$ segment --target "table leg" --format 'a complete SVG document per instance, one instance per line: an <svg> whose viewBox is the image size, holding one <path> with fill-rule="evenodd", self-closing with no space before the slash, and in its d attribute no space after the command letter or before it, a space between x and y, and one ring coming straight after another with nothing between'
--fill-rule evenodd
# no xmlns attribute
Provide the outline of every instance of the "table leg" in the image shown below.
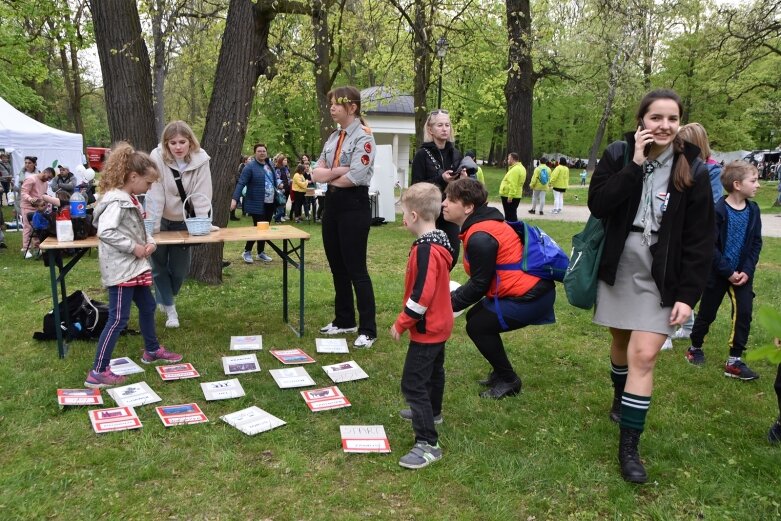
<svg viewBox="0 0 781 521"><path fill-rule="evenodd" d="M67 351L67 345L64 340L61 325L61 320L59 307L58 288L57 289L58 278L56 268L56 250L48 250L47 253L49 261L50 274L53 308L54 328L55 328L59 358L63 359Z"/></svg>
<svg viewBox="0 0 781 521"><path fill-rule="evenodd" d="M304 333L304 318L305 296L304 286L305 276L305 241L300 238L299 279L299 325L298 336L302 337Z"/></svg>
<svg viewBox="0 0 781 521"><path fill-rule="evenodd" d="M289 240L285 239L283 242L283 282L282 294L283 292L283 320L285 323L289 323L288 305L288 261L290 253L289 248Z"/></svg>

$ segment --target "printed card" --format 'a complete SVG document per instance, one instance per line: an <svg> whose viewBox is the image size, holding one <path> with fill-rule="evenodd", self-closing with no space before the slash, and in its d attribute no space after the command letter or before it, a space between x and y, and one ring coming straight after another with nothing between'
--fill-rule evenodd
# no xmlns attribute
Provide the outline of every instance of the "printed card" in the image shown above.
<svg viewBox="0 0 781 521"><path fill-rule="evenodd" d="M301 395L312 412L341 408L346 407L351 407L350 403L340 390L335 386L323 388L313 390L301 391Z"/></svg>
<svg viewBox="0 0 781 521"><path fill-rule="evenodd" d="M96 433L112 432L126 430L141 428L142 425L137 415L132 407L121 406L123 407L90 410L89 415L92 426Z"/></svg>
<svg viewBox="0 0 781 521"><path fill-rule="evenodd" d="M68 406L100 405L104 403L101 394L100 389L58 389L57 392L58 403L61 407Z"/></svg>
<svg viewBox="0 0 781 521"><path fill-rule="evenodd" d="M346 339L342 338L315 338L316 346L316 353L349 353L349 350Z"/></svg>
<svg viewBox="0 0 781 521"><path fill-rule="evenodd" d="M187 363L183 364L179 364L160 366L156 366L156 369L162 380L167 381L178 380L183 379L196 378L200 376L191 363Z"/></svg>
<svg viewBox="0 0 781 521"><path fill-rule="evenodd" d="M370 453L374 452L385 453L391 452L390 446L383 425L360 426L356 425L340 426L343 450L347 453Z"/></svg>
<svg viewBox="0 0 781 521"><path fill-rule="evenodd" d="M144 382L107 389L108 393L120 407L134 407L162 401L160 397Z"/></svg>
<svg viewBox="0 0 781 521"><path fill-rule="evenodd" d="M289 349L287 350L271 350L270 353L281 362L285 365L314 363L316 361L301 349Z"/></svg>
<svg viewBox="0 0 781 521"><path fill-rule="evenodd" d="M200 383L206 400L210 401L217 400L221 400L235 398L245 396L245 393L238 379L233 379L220 381Z"/></svg>
<svg viewBox="0 0 781 521"><path fill-rule="evenodd" d="M196 403L189 404L162 406L156 407L156 411L163 423L166 427L180 425L204 423L208 422L207 418Z"/></svg>
<svg viewBox="0 0 781 521"><path fill-rule="evenodd" d="M273 429L287 423L256 406L253 406L221 417L222 420L248 435L253 435Z"/></svg>
<svg viewBox="0 0 781 521"><path fill-rule="evenodd" d="M316 385L315 381L310 377L305 368L301 367L296 367L292 368L288 368L269 370L269 372L279 387L283 389L288 388L293 388L311 386Z"/></svg>
<svg viewBox="0 0 781 521"><path fill-rule="evenodd" d="M368 378L368 375L360 368L356 362L351 360L351 361L344 362L326 366L322 366L323 369L333 382L338 383Z"/></svg>
<svg viewBox="0 0 781 521"><path fill-rule="evenodd" d="M254 372L259 372L261 369L255 354L251 354L226 357L222 357L224 371L226 375L239 374Z"/></svg>
<svg viewBox="0 0 781 521"><path fill-rule="evenodd" d="M119 375L126 375L138 373L143 373L144 369L137 364L129 357L123 357L110 360L109 367L114 374Z"/></svg>
<svg viewBox="0 0 781 521"><path fill-rule="evenodd" d="M262 350L262 335L255 335L253 336L231 336L230 345L230 350Z"/></svg>

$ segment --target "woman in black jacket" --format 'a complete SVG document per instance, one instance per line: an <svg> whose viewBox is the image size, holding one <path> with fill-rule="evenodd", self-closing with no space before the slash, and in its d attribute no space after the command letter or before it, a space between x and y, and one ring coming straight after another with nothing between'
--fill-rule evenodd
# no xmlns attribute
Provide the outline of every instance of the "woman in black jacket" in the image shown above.
<svg viewBox="0 0 781 521"><path fill-rule="evenodd" d="M449 183L466 176L465 170L455 173L462 160L462 155L453 145L453 133L449 115L447 111L439 109L430 113L425 123L423 143L415 155L412 164L412 184L420 182L428 182L437 185L444 194ZM436 228L445 231L453 250L453 266L457 264L460 248L459 227L456 223L447 222L441 213L436 222Z"/></svg>
<svg viewBox="0 0 781 521"><path fill-rule="evenodd" d="M593 175L589 190L588 206L594 216L603 220L605 227L605 243L598 274L599 282L594 322L609 327L611 334L611 378L615 389L610 418L620 423L619 461L622 475L626 481L641 483L648 479L637 450L650 402L656 357L667 336L688 319L706 284L713 248L714 213L707 168L698 157L699 149L678 136L682 106L677 94L670 90L655 90L643 97L637 112L637 131L626 135L626 142L615 142L608 146Z"/></svg>

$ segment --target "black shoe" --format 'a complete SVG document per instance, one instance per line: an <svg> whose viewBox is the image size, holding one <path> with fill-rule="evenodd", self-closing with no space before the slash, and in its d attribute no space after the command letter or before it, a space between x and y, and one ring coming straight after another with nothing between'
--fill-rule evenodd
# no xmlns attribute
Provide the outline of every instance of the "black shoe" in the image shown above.
<svg viewBox="0 0 781 521"><path fill-rule="evenodd" d="M497 374L492 370L487 376L487 377L483 379L478 381L479 385L487 387L492 387L501 381Z"/></svg>
<svg viewBox="0 0 781 521"><path fill-rule="evenodd" d="M642 465L638 451L638 447L641 431L635 429L625 428L621 428L620 434L619 451L618 457L622 476L625 481L633 483L645 483L647 480L647 474L643 465Z"/></svg>
<svg viewBox="0 0 781 521"><path fill-rule="evenodd" d="M228 219L231 221L239 221L242 220L238 217L233 215Z"/></svg>
<svg viewBox="0 0 781 521"><path fill-rule="evenodd" d="M528 210L529 215L530 214L534 214L536 213L534 209L529 209L531 210Z"/></svg>
<svg viewBox="0 0 781 521"><path fill-rule="evenodd" d="M7 249L7 246L5 242L0 242L0 249Z"/></svg>
<svg viewBox="0 0 781 521"><path fill-rule="evenodd" d="M621 397L614 397L613 402L611 408L609 412L609 416L610 420L616 423L620 423L621 419Z"/></svg>
<svg viewBox="0 0 781 521"><path fill-rule="evenodd" d="M518 394L521 390L522 384L520 378L516 378L513 382L500 381L488 390L480 393L481 398L500 399Z"/></svg>
<svg viewBox="0 0 781 521"><path fill-rule="evenodd" d="M769 443L774 444L778 444L781 440L781 419L778 419L773 425L770 429L767 436Z"/></svg>

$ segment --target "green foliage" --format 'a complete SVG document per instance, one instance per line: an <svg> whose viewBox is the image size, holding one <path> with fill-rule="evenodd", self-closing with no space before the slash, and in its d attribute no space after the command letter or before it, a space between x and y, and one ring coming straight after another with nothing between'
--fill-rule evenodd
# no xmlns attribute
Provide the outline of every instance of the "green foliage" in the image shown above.
<svg viewBox="0 0 781 521"><path fill-rule="evenodd" d="M781 313L777 310L766 306L758 309L756 316L756 321L763 330L771 337L775 339L775 343L768 344L751 350L746 355L746 360L766 360L774 364L781 364L781 344L776 345L781 337Z"/></svg>

